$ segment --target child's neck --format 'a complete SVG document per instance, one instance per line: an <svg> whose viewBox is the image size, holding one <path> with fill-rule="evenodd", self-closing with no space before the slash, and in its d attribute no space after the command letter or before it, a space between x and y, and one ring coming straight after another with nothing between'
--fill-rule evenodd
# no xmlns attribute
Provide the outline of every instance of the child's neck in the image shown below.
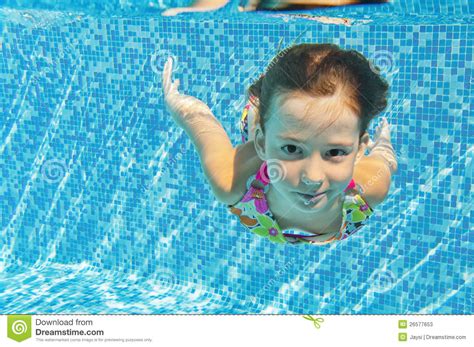
<svg viewBox="0 0 474 347"><path fill-rule="evenodd" d="M270 183L266 196L268 205L271 211L282 231L289 229L299 229L310 233L323 234L335 233L340 229L343 217L342 214L343 198L342 194L328 203L328 207L309 217L308 213L302 213L296 206L292 205L282 197L277 190L276 191Z"/></svg>

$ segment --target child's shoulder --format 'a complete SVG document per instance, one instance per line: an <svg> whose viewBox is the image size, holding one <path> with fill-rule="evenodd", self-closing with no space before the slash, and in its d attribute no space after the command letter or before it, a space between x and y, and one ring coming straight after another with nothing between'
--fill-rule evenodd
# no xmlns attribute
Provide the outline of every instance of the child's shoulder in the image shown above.
<svg viewBox="0 0 474 347"><path fill-rule="evenodd" d="M389 193L391 182L391 172L385 161L373 156L367 156L362 158L356 166L353 175L354 182L359 185L358 190L361 196L372 209L383 202Z"/></svg>
<svg viewBox="0 0 474 347"><path fill-rule="evenodd" d="M385 200L386 194L382 196L377 192L369 186L360 182L355 181L355 187L346 191L346 195L353 197L360 196L371 209L374 210L376 206L380 204Z"/></svg>
<svg viewBox="0 0 474 347"><path fill-rule="evenodd" d="M234 205L240 201L247 191L247 182L249 178L255 175L261 166L263 162L256 153L253 141L249 141L238 146L237 145L233 166L230 170L233 170L233 182L231 191L226 194L226 196L221 198L221 202L230 205Z"/></svg>

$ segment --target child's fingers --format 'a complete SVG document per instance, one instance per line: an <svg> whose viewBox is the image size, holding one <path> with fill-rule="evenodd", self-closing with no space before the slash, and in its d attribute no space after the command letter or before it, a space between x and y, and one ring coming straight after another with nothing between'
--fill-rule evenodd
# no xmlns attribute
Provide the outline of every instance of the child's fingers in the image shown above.
<svg viewBox="0 0 474 347"><path fill-rule="evenodd" d="M390 126L386 118L384 117L381 121L378 127L377 132L377 138L383 139L389 141L390 141Z"/></svg>
<svg viewBox="0 0 474 347"><path fill-rule="evenodd" d="M381 134L381 132L384 126L384 118L382 117L377 125L375 129L375 133L373 139L375 140L371 142L373 147L375 143L379 138Z"/></svg>
<svg viewBox="0 0 474 347"><path fill-rule="evenodd" d="M178 79L174 81L172 86L171 88L171 92L178 94L179 94L178 89L180 82L180 80Z"/></svg>
<svg viewBox="0 0 474 347"><path fill-rule="evenodd" d="M380 125L381 131L390 132L390 126L386 118L384 117L382 120L381 124Z"/></svg>
<svg viewBox="0 0 474 347"><path fill-rule="evenodd" d="M166 10L161 13L162 16L174 16L181 13L192 12L201 12L209 10L206 8L186 7L178 7L176 8L171 8Z"/></svg>
<svg viewBox="0 0 474 347"><path fill-rule="evenodd" d="M172 68L172 64L173 62L171 57L169 57L165 64L163 75L163 86L165 93L165 95L169 95L175 93L180 93L176 90L179 86L179 79L174 81L172 84L171 80Z"/></svg>
<svg viewBox="0 0 474 347"><path fill-rule="evenodd" d="M164 66L162 78L163 90L164 88L165 95L169 94L170 88L171 88L170 83L171 85L170 66L170 58L168 58L168 59Z"/></svg>
<svg viewBox="0 0 474 347"><path fill-rule="evenodd" d="M374 145L374 142L369 138L368 144L367 145L367 149L370 150L371 150Z"/></svg>
<svg viewBox="0 0 474 347"><path fill-rule="evenodd" d="M181 12L179 8L171 8L166 10L161 13L162 16L175 16L175 15L180 13Z"/></svg>
<svg viewBox="0 0 474 347"><path fill-rule="evenodd" d="M379 133L383 130L381 129L383 129L389 126L389 125L386 118L385 117L381 117L380 121L379 122L379 123L376 128L378 134Z"/></svg>

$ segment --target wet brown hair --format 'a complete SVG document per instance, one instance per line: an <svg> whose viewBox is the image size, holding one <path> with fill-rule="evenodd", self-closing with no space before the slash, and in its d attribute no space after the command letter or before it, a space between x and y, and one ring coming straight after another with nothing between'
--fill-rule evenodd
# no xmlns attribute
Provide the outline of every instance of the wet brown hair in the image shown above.
<svg viewBox="0 0 474 347"><path fill-rule="evenodd" d="M331 96L341 92L345 103L359 116L360 136L366 131L371 121L386 108L389 86L387 82L379 73L379 69L371 64L363 55L354 50L342 50L336 44L301 44L287 47L275 56L264 74L254 83L249 87L248 92L251 102L257 110L257 118L263 132L265 132L264 124L270 117L268 113L273 98L286 93L301 92L313 97Z"/></svg>

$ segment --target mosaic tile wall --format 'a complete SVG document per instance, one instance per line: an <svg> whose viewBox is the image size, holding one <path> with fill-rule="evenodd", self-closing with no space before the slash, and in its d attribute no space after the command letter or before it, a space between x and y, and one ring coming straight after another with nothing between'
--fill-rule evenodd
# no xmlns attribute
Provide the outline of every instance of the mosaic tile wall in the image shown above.
<svg viewBox="0 0 474 347"><path fill-rule="evenodd" d="M226 293L235 306L263 302L287 312L314 311L325 313L472 313L472 221L473 91L473 31L468 1L458 1L465 14L455 19L445 16L427 17L426 23L402 16L383 21L364 22L364 15L353 11L354 26L334 25L298 18L248 15L203 21L204 15L171 18L151 17L95 18L84 15L0 9L0 110L0 230L0 266L17 263L36 265L44 263L76 264L85 261L99 268L132 273L145 278L159 271L168 271L181 281ZM357 49L379 66L391 85L391 103L384 114L392 125L392 141L399 157L399 171L392 183L390 196L378 209L367 227L347 241L323 247L277 246L246 232L213 196L199 165L198 156L184 133L176 127L164 109L161 85L161 69L169 54L178 62L173 75L181 80L181 90L206 101L227 130L234 144L239 144L238 120L243 106L246 87L266 68L281 39L286 46L299 36L299 42L333 42L347 49ZM416 2L409 2L406 8L414 8Z"/></svg>

